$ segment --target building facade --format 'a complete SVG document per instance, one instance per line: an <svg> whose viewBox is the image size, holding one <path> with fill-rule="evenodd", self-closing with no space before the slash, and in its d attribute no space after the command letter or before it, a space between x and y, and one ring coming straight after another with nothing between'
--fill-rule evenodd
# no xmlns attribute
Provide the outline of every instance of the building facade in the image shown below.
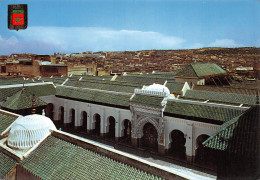
<svg viewBox="0 0 260 180"><path fill-rule="evenodd" d="M231 119L243 113L248 107L231 106L223 104L184 100L165 95L168 93L162 92L167 88L160 85L158 89L136 89L133 94L111 92L99 90L88 90L72 87L56 86L56 95L41 97L50 107L46 112L48 116L53 117L53 121L57 124L63 124L65 128L79 130L93 136L93 134L102 138L112 140L115 142L126 142L134 148L141 149L147 149L162 155L172 156L176 159L189 163L195 163L199 161L197 157L200 156L203 160L207 157L204 152L200 153L202 148L202 143L214 133L222 123ZM95 96L100 97L93 101Z"/></svg>

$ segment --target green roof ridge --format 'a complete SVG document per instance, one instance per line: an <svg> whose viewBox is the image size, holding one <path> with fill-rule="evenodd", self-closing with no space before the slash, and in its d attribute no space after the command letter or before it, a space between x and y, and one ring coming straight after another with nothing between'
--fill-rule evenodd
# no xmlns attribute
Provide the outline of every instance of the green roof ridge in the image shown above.
<svg viewBox="0 0 260 180"><path fill-rule="evenodd" d="M237 122L240 116L241 118L242 114L226 122L219 127L214 134L210 136L207 140L202 143L204 146L208 147L207 143L215 137L217 136L222 132L228 129L228 128L236 123L237 123Z"/></svg>
<svg viewBox="0 0 260 180"><path fill-rule="evenodd" d="M195 69L193 65L196 63L193 63L189 65L192 67L192 68L197 77L199 77L198 74Z"/></svg>
<svg viewBox="0 0 260 180"><path fill-rule="evenodd" d="M17 118L18 117L5 113L0 111L0 124L1 122L0 130L0 134L4 132Z"/></svg>
<svg viewBox="0 0 260 180"><path fill-rule="evenodd" d="M73 144L67 141L63 140L51 135L34 151L26 158L18 164L41 179L51 179L56 176L60 179L115 179L119 177L129 179L143 179L142 176L147 175L147 179L151 179L155 178L155 175L149 173L113 159L90 150Z"/></svg>
<svg viewBox="0 0 260 180"><path fill-rule="evenodd" d="M23 89L19 91L7 99L2 105L2 107L14 110L17 110L31 108L32 106L33 95L34 96L35 96L35 103L36 107L41 106L47 105L47 103L42 100L33 94L28 92L25 88L21 88Z"/></svg>
<svg viewBox="0 0 260 180"><path fill-rule="evenodd" d="M238 153L242 155L255 156L256 154L257 148L259 145L260 134L258 130L260 125L259 121L260 107L259 105L255 105L250 108L242 114L221 125L213 135L205 141L203 143L204 146L208 148L224 151L228 151L230 153Z"/></svg>
<svg viewBox="0 0 260 180"><path fill-rule="evenodd" d="M7 155L2 152L0 152L0 161L1 159L0 168L0 177L1 179L5 177L11 169L15 166L17 162L13 159Z"/></svg>

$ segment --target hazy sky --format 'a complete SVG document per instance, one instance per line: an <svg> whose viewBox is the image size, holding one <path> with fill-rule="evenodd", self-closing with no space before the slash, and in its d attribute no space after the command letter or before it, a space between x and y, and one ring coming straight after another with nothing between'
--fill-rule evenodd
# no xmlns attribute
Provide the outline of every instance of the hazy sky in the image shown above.
<svg viewBox="0 0 260 180"><path fill-rule="evenodd" d="M0 54L23 53L54 54L54 52L69 53L87 51L102 51L160 49L185 49L207 47L237 47L260 46L260 0L0 0ZM19 31L9 30L7 26L7 8L8 4L28 4L28 29Z"/></svg>

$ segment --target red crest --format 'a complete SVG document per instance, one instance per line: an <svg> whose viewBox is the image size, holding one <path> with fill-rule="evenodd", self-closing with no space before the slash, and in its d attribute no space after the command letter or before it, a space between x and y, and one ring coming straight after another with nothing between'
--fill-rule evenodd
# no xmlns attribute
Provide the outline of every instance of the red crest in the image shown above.
<svg viewBox="0 0 260 180"><path fill-rule="evenodd" d="M12 25L24 25L24 14L13 14L12 17Z"/></svg>

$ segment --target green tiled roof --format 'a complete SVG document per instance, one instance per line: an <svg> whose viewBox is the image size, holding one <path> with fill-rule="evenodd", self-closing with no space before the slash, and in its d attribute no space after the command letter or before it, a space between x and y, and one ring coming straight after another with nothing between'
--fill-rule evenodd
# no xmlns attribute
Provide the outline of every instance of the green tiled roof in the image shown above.
<svg viewBox="0 0 260 180"><path fill-rule="evenodd" d="M220 92L210 91L191 90L190 90L187 90L185 96L185 97L189 98L193 98L207 100L212 100L216 101L223 102L235 103L252 105L256 104L256 96L254 95L239 94L231 93Z"/></svg>
<svg viewBox="0 0 260 180"><path fill-rule="evenodd" d="M2 131L4 131L18 118L9 114L3 113L1 110L0 113L0 134L4 132Z"/></svg>
<svg viewBox="0 0 260 180"><path fill-rule="evenodd" d="M229 139L232 137L234 129L235 129L237 125L237 121L240 116L236 117L231 120L226 122L220 126L214 134L203 143L206 147L211 147L209 148L220 150L224 150L227 148Z"/></svg>
<svg viewBox="0 0 260 180"><path fill-rule="evenodd" d="M176 76L193 77L200 77L204 76L220 74L225 73L227 72L224 70L216 64L214 63L193 63L186 66L177 73L176 72Z"/></svg>
<svg viewBox="0 0 260 180"><path fill-rule="evenodd" d="M133 93L135 88L141 88L142 86L143 85L138 85L133 83L121 82L110 81L102 80L80 80L82 81L76 80L70 80L65 83L66 86L70 86L86 88L95 89L107 90L109 91L124 92Z"/></svg>
<svg viewBox="0 0 260 180"><path fill-rule="evenodd" d="M140 104L147 106L150 106L158 108L162 108L161 102L162 102L164 98L162 97L158 97L143 95L136 95L132 98L131 102L133 103Z"/></svg>
<svg viewBox="0 0 260 180"><path fill-rule="evenodd" d="M157 81L149 78L142 78L144 81L145 82L141 81L143 83L140 83L140 81L135 82L129 81L110 81L99 79L98 81L97 79L93 80L94 79L87 80L85 79L80 81L77 79L68 79L70 80L66 82L65 85L70 86L86 88L97 89L112 91L123 92L133 93L135 88L142 88L143 85L149 85L154 84L150 82L155 82ZM181 93L182 87L183 89L184 83L182 82L167 81L166 87L168 87L170 91L170 92L177 93ZM160 82L162 82L163 85L166 80L165 79L161 79Z"/></svg>
<svg viewBox="0 0 260 180"><path fill-rule="evenodd" d="M260 130L260 105L257 105L252 107L243 114L238 120L237 127L234 129L230 144L228 147L228 151L243 155L249 154L252 155L257 155L259 156L260 135L259 128Z"/></svg>
<svg viewBox="0 0 260 180"><path fill-rule="evenodd" d="M208 101L207 99L207 103L214 103L226 105L239 106L241 105L241 103L227 102L216 100L210 100ZM191 98L184 96L180 96L179 99L188 100L203 102L205 102L205 99ZM243 104L243 107L249 107L252 105Z"/></svg>
<svg viewBox="0 0 260 180"><path fill-rule="evenodd" d="M110 81L113 76L107 75L100 76L86 75L74 75L71 77L69 77L69 79L76 80L80 79L82 76L82 80L86 80L86 81L90 80L95 81L105 81L103 80L108 81Z"/></svg>
<svg viewBox="0 0 260 180"><path fill-rule="evenodd" d="M138 76L145 78L152 78L169 80L173 80L175 79L174 76L176 75L177 71L175 72L165 72L157 73L147 74L135 75Z"/></svg>
<svg viewBox="0 0 260 180"><path fill-rule="evenodd" d="M55 87L51 84L44 84L42 85L26 86L25 84L24 88L27 89L25 90L31 93L37 95L35 96L40 96L55 95ZM16 93L22 90L23 87L21 86L19 87L8 87L0 88L0 101L4 101L8 98L6 97L10 97Z"/></svg>
<svg viewBox="0 0 260 180"><path fill-rule="evenodd" d="M28 171L40 178L45 180L50 179L92 179L161 179L158 177L140 170L133 167L93 152L74 145L70 143L57 138L53 136L51 136L33 152L24 160L20 162L20 165Z"/></svg>
<svg viewBox="0 0 260 180"><path fill-rule="evenodd" d="M229 120L243 113L245 111L241 110L233 109L221 107L216 107L204 105L179 102L168 100L167 104L166 105L165 113L169 113L179 115L194 117L208 119L224 122Z"/></svg>
<svg viewBox="0 0 260 180"><path fill-rule="evenodd" d="M170 91L172 93L182 94L182 90L184 86L185 83L181 82L167 82L166 86Z"/></svg>
<svg viewBox="0 0 260 180"><path fill-rule="evenodd" d="M129 102L131 95L132 94L127 95L123 94L117 94L109 92L92 90L77 88L79 89L69 87L67 86L57 86L56 92L57 91L56 95L59 96L76 99L99 103L113 105L123 106L127 107L129 106Z"/></svg>
<svg viewBox="0 0 260 180"><path fill-rule="evenodd" d="M68 78L66 77L55 77L51 78L43 77L38 80L36 79L37 82L52 82L56 85L60 85Z"/></svg>
<svg viewBox="0 0 260 180"><path fill-rule="evenodd" d="M150 85L154 83L164 84L164 82L165 82L167 78L163 78L155 77L152 75L147 77L147 76L136 75L132 75L132 76L127 75L125 76L119 76L114 80L116 81L120 81L131 82L140 84L145 85Z"/></svg>
<svg viewBox="0 0 260 180"><path fill-rule="evenodd" d="M0 78L0 85L6 85L21 84L33 83L35 82L31 79L16 78Z"/></svg>
<svg viewBox="0 0 260 180"><path fill-rule="evenodd" d="M257 95L257 91L254 89L239 88L235 88L231 86L232 87L222 87L212 86L202 85L204 86L199 85L195 85L193 89L194 90L212 91L220 92L231 93L241 94L252 95ZM258 89L259 93L260 95L260 92Z"/></svg>
<svg viewBox="0 0 260 180"><path fill-rule="evenodd" d="M218 129L214 134L203 143L204 146L214 149L221 150L226 150L230 153L234 153L242 155L250 156L254 157L255 156L259 156L258 152L260 143L260 131L259 133L260 125L260 106L258 105L253 106L240 116L233 119L225 123L221 126Z"/></svg>
<svg viewBox="0 0 260 180"><path fill-rule="evenodd" d="M162 72L156 71L151 74L155 75L168 76L172 76L177 75L175 74L179 71L169 72Z"/></svg>
<svg viewBox="0 0 260 180"><path fill-rule="evenodd" d="M12 96L7 99L2 105L2 107L13 110L18 110L32 108L33 101L32 103L33 98L33 94L28 92L27 90L23 89L22 90L18 92ZM47 105L48 104L36 96L35 97L35 107L38 107Z"/></svg>
<svg viewBox="0 0 260 180"><path fill-rule="evenodd" d="M0 150L0 178L3 179L10 170L16 165L16 161L2 152Z"/></svg>

